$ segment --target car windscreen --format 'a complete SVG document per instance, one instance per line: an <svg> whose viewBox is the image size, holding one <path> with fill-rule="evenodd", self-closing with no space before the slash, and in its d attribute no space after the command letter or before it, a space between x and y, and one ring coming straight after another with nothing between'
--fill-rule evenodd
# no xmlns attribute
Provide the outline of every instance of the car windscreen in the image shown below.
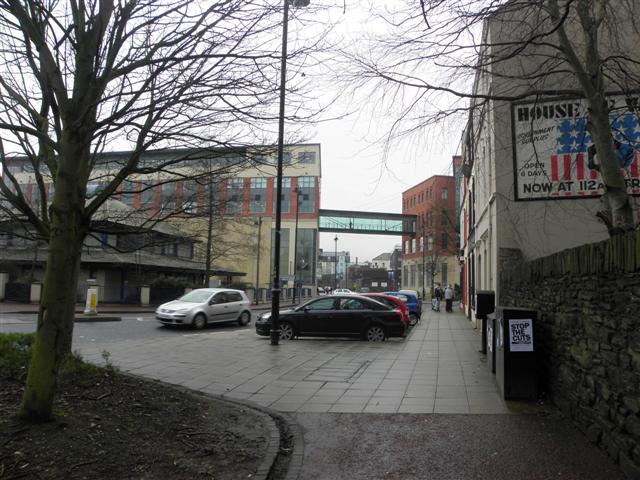
<svg viewBox="0 0 640 480"><path fill-rule="evenodd" d="M212 293L211 291L195 290L184 295L177 300L190 303L202 303L206 302Z"/></svg>

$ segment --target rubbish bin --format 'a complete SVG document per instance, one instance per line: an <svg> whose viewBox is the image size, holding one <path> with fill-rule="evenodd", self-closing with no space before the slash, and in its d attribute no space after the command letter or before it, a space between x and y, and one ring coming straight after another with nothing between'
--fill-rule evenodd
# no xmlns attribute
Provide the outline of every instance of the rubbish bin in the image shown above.
<svg viewBox="0 0 640 480"><path fill-rule="evenodd" d="M493 313L495 310L495 291L484 291L480 290L476 291L475 314L477 319L481 320L480 331L481 329L481 347L480 352L486 354L487 352L487 339L486 335L487 329L487 315Z"/></svg>
<svg viewBox="0 0 640 480"><path fill-rule="evenodd" d="M496 314L492 313L487 315L485 332L487 351L487 360L491 373L496 373Z"/></svg>
<svg viewBox="0 0 640 480"><path fill-rule="evenodd" d="M495 369L497 384L505 400L536 400L538 393L537 364L535 346L535 334L537 318L537 311L529 309L497 306L496 310L495 341Z"/></svg>

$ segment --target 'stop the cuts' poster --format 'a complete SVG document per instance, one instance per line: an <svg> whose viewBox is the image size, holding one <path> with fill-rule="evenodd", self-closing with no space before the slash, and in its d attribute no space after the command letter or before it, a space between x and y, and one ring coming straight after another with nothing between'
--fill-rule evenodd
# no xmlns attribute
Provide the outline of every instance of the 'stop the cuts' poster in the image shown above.
<svg viewBox="0 0 640 480"><path fill-rule="evenodd" d="M518 200L525 200L598 197L605 192L600 176L597 150L587 129L587 102L582 99L558 99L523 103L513 103L512 108L512 117L514 148L514 165ZM610 104L610 116L616 156L630 195L640 195L639 157L640 141L640 96L613 95L608 97Z"/></svg>

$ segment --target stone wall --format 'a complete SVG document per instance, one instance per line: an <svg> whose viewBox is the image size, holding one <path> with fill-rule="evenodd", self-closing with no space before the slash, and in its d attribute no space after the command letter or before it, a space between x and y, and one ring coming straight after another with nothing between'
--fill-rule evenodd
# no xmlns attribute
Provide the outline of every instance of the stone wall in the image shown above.
<svg viewBox="0 0 640 480"><path fill-rule="evenodd" d="M640 479L640 231L606 241L561 252L552 256L519 265L501 275L500 304L531 308L539 311L536 345L542 365L540 373L541 385L554 402L588 437L619 463L629 478Z"/></svg>

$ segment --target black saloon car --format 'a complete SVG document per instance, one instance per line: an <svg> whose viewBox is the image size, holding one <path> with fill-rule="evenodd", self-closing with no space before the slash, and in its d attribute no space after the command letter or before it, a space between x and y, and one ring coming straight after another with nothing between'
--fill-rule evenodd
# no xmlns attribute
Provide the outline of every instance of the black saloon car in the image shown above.
<svg viewBox="0 0 640 480"><path fill-rule="evenodd" d="M287 340L300 336L361 337L369 341L384 341L387 337L405 336L405 325L398 312L372 299L355 295L335 295L315 299L295 308L280 312L280 339ZM266 336L270 335L271 319L271 312L260 315L255 325L257 334Z"/></svg>

